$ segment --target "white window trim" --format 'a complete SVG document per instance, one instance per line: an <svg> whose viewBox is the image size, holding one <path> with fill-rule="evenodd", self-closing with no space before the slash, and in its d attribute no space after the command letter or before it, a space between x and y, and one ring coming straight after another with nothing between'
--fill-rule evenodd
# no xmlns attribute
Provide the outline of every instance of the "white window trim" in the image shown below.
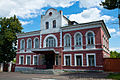
<svg viewBox="0 0 120 80"><path fill-rule="evenodd" d="M79 55L82 56L82 67L83 65L83 54L74 54L74 60L75 66L77 66L76 57L77 56Z"/></svg>
<svg viewBox="0 0 120 80"><path fill-rule="evenodd" d="M88 66L89 66L88 55L94 55L94 62L96 67L96 54L94 53L88 53L87 55L86 53L87 65Z"/></svg>
<svg viewBox="0 0 120 80"><path fill-rule="evenodd" d="M85 35L86 37L86 47L87 49L88 41L87 34L90 32L93 34L93 42L94 40L93 44L93 48L95 48L95 33L93 31L89 30L89 31L87 31Z"/></svg>
<svg viewBox="0 0 120 80"><path fill-rule="evenodd" d="M23 57L23 66L24 64L24 55L20 55L19 58L19 64L22 65L21 62L21 57Z"/></svg>
<svg viewBox="0 0 120 80"><path fill-rule="evenodd" d="M72 66L72 54L64 54L64 66L66 66L66 59L65 58L66 56L70 56L70 66Z"/></svg>
<svg viewBox="0 0 120 80"><path fill-rule="evenodd" d="M25 40L23 39L21 39L20 42L20 49L22 49L22 41L24 40L24 50L25 48Z"/></svg>
<svg viewBox="0 0 120 80"><path fill-rule="evenodd" d="M83 42L82 38L83 40L82 35L83 37L82 33L78 32L77 31L74 35L74 48L76 45L76 35L79 34L80 34L81 38L81 48L83 48Z"/></svg>
<svg viewBox="0 0 120 80"><path fill-rule="evenodd" d="M31 40L31 47L32 45L32 40L33 39L29 38L27 40L27 49L28 47L28 41Z"/></svg>
<svg viewBox="0 0 120 80"><path fill-rule="evenodd" d="M37 56L37 66L39 62L39 55L33 55L33 65L35 65L34 58L34 56Z"/></svg>
<svg viewBox="0 0 120 80"><path fill-rule="evenodd" d="M46 42L47 38L52 37L54 38L56 42L56 46L55 47L59 46L58 45L58 41L56 36L52 34L48 35L45 37L43 45L45 46L43 46L45 49L46 45Z"/></svg>
<svg viewBox="0 0 120 80"><path fill-rule="evenodd" d="M31 64L31 55L26 55L26 65L28 65L27 62L27 57L30 56L30 66Z"/></svg>
<svg viewBox="0 0 120 80"><path fill-rule="evenodd" d="M35 37L34 40L34 49L35 47L35 41L37 38L39 43L37 44L41 43L40 42L38 37ZM40 45L39 46L40 48Z"/></svg>
<svg viewBox="0 0 120 80"><path fill-rule="evenodd" d="M65 48L66 40L65 39L67 35L70 37L70 50L71 48L72 42L71 44L72 40L71 38L73 37L68 33L67 32L64 36L64 50Z"/></svg>

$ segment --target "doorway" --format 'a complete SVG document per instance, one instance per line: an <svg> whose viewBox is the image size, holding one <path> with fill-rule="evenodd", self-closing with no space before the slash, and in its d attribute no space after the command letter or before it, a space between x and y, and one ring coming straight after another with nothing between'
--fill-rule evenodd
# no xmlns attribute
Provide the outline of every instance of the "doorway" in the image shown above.
<svg viewBox="0 0 120 80"><path fill-rule="evenodd" d="M49 53L47 54L45 54L45 59L46 63L45 61L46 67L46 69L53 69L53 65L55 64L55 54Z"/></svg>

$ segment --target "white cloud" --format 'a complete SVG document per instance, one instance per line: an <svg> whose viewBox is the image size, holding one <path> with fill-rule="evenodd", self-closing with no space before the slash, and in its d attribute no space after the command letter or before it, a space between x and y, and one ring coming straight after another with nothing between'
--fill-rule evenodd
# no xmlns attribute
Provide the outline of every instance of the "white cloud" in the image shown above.
<svg viewBox="0 0 120 80"><path fill-rule="evenodd" d="M110 48L110 51L115 51L120 52L120 48Z"/></svg>
<svg viewBox="0 0 120 80"><path fill-rule="evenodd" d="M90 21L102 20L107 21L112 19L112 17L107 15L101 15L101 10L100 10L96 8L90 8L88 9L87 9L80 13L76 14L71 14L69 17L69 19L73 21L77 21L79 23L92 22Z"/></svg>
<svg viewBox="0 0 120 80"><path fill-rule="evenodd" d="M116 32L116 29L112 28L108 28L109 33L113 33Z"/></svg>
<svg viewBox="0 0 120 80"><path fill-rule="evenodd" d="M21 24L23 25L32 24L33 23L32 19L31 21L21 21L20 19Z"/></svg>
<svg viewBox="0 0 120 80"><path fill-rule="evenodd" d="M0 17L6 17L13 16L14 14L22 18L30 18L35 17L42 12L42 8L49 6L54 7L68 7L72 5L77 1L79 0L46 0L48 1L44 0L0 0L0 10L1 14L0 12Z"/></svg>
<svg viewBox="0 0 120 80"><path fill-rule="evenodd" d="M97 6L101 7L100 6L101 1L105 1L103 0L79 0L80 9L81 8L89 8Z"/></svg>
<svg viewBox="0 0 120 80"><path fill-rule="evenodd" d="M119 37L120 35L120 31L116 32L114 35L113 33L113 37Z"/></svg>

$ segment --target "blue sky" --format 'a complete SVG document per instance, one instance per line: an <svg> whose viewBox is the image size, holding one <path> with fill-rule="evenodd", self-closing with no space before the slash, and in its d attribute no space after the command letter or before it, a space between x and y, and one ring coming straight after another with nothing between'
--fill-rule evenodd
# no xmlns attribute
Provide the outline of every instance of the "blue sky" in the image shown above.
<svg viewBox="0 0 120 80"><path fill-rule="evenodd" d="M73 20L78 22L79 23L84 23L93 21L102 20L102 18L105 22L111 36L110 43L110 50L115 50L120 52L120 34L118 22L118 9L113 10L109 10L105 9L99 5L101 1L105 1L103 0L0 0L0 17L9 17L15 15L13 14L17 15L17 16L22 24L23 29L24 27L23 31L26 32L38 30L40 30L40 16L44 14L46 10L48 10L50 8L54 8L58 10L62 10L64 15L69 19L73 21Z"/></svg>

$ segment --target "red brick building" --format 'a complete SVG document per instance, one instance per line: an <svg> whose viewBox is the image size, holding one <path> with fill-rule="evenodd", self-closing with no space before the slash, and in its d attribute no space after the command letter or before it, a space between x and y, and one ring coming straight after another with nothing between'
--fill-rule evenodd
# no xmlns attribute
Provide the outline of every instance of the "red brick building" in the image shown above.
<svg viewBox="0 0 120 80"><path fill-rule="evenodd" d="M110 35L108 31L104 22L105 21L99 20L101 21L96 21L87 23L79 24L77 22L73 21L71 21L64 16L62 11L58 11L55 9L51 8L46 11L45 15L42 15L41 18L41 26L39 31L35 31L23 33L17 35L18 39L18 50L16 56L16 71L26 70L39 68L40 69L49 69L76 70L103 70L103 58L105 57L109 57L109 41Z"/></svg>

